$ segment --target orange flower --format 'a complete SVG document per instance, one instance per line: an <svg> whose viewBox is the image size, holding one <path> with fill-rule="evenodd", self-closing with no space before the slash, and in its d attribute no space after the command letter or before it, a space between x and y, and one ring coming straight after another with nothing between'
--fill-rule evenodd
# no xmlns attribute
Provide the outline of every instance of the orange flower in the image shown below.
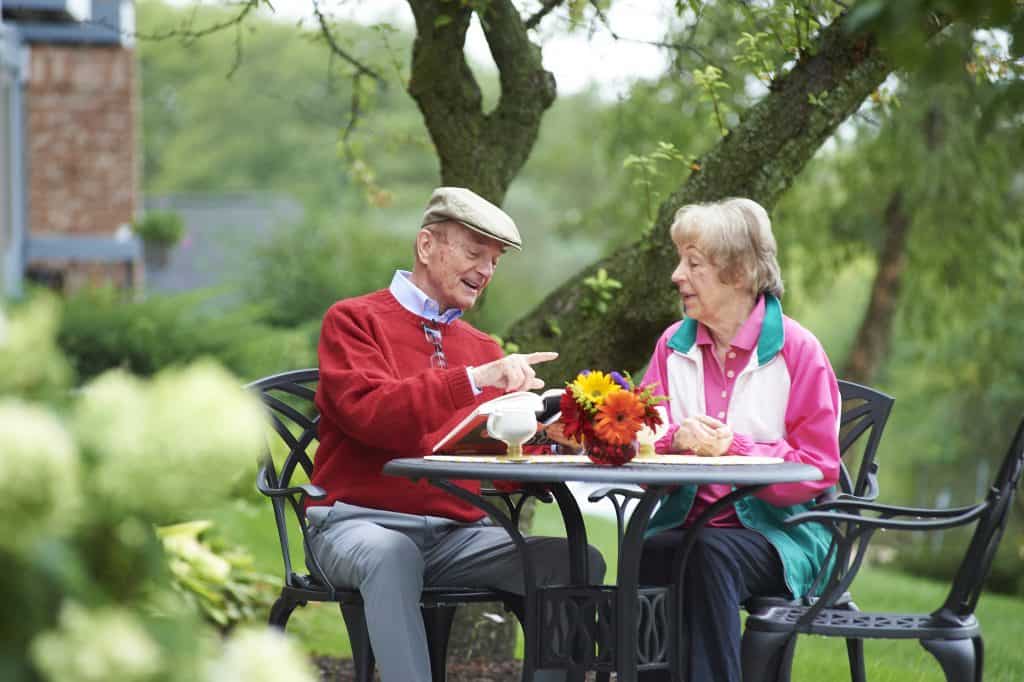
<svg viewBox="0 0 1024 682"><path fill-rule="evenodd" d="M603 403L599 409L595 421L595 431L597 436L608 443L622 445L630 443L635 437L637 432L641 426L645 411L644 406L631 391L617 391L606 396Z"/></svg>

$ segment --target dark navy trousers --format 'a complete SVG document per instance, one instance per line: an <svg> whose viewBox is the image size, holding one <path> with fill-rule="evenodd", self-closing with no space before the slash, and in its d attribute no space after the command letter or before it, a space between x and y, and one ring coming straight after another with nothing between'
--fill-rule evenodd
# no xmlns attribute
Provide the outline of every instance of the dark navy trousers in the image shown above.
<svg viewBox="0 0 1024 682"><path fill-rule="evenodd" d="M777 552L764 536L755 531L739 528L702 528L687 562L683 584L683 610L681 622L689 641L687 660L688 682L741 682L741 634L740 605L753 595L788 595L781 560ZM648 585L666 585L673 582L672 570L677 550L681 547L686 531L680 528L658 533L644 542L640 570L640 583ZM643 682L669 680L668 671L651 671L639 674Z"/></svg>

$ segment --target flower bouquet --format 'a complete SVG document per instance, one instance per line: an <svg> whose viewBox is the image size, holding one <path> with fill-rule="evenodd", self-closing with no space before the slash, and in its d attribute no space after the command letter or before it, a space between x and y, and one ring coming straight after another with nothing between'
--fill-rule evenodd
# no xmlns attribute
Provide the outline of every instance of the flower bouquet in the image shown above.
<svg viewBox="0 0 1024 682"><path fill-rule="evenodd" d="M655 406L667 398L653 394L653 387L637 388L628 373L592 371L583 371L569 384L561 399L560 408L565 435L582 443L589 458L598 465L619 466L633 459L638 449L637 434L644 425L653 430L663 422Z"/></svg>

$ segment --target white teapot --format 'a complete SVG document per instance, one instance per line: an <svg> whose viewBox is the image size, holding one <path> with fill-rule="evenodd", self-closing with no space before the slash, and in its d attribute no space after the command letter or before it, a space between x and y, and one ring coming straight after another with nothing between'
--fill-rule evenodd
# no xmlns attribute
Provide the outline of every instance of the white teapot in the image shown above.
<svg viewBox="0 0 1024 682"><path fill-rule="evenodd" d="M537 431L537 418L534 410L526 409L503 408L494 411L488 416L486 428L490 436L506 443L507 447L507 457L509 461L522 461L526 459L523 454L522 444L531 438Z"/></svg>

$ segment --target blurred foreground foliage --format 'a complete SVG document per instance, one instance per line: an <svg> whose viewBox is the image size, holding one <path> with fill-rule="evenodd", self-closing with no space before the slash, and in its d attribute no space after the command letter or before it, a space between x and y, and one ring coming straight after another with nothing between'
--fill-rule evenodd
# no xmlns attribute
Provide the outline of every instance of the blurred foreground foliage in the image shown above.
<svg viewBox="0 0 1024 682"><path fill-rule="evenodd" d="M252 555L240 548L227 546L222 540L208 532L214 524L210 521L200 520L159 527L157 533L168 556L173 588L184 599L195 607L209 620L225 631L241 623L263 621L276 597L276 577L262 574L255 570Z"/></svg>
<svg viewBox="0 0 1024 682"><path fill-rule="evenodd" d="M113 369L71 391L71 373L55 343L59 306L46 296L36 296L6 318L0 309L0 439L4 444L0 481L0 509L7 529L0 537L0 558L6 570L0 587L0 679L13 682L44 680L55 682L180 682L238 680L276 682L310 682L313 677L299 652L282 636L263 627L223 641L195 599L183 599L174 586L173 576L225 577L222 560L228 560L227 586L243 581L245 564L178 548L176 562L189 555L194 570L180 571L180 562L171 565L154 525L186 521L195 509L223 502L232 492L238 475L250 476L263 445L264 411L258 400L243 389L238 379L213 362L180 363L146 380ZM244 615L244 607L222 604L222 625ZM234 589L231 599L248 603L252 595ZM51 363L61 371L40 371Z"/></svg>

